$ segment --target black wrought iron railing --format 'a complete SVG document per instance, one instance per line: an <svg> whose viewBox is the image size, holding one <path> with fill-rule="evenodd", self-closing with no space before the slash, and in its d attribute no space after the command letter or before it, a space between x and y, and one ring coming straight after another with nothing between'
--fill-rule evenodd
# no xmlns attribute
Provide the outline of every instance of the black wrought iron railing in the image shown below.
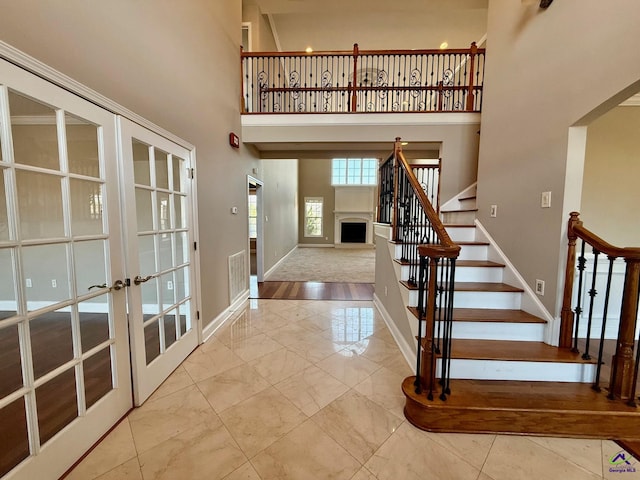
<svg viewBox="0 0 640 480"><path fill-rule="evenodd" d="M569 246L561 320L560 346L582 353L583 359L590 360L596 355L596 370L593 381L593 388L600 392L605 370L609 375L607 387L609 398L626 400L629 405L636 406L638 374L640 364L640 330L638 326L640 295L640 248L619 248L608 243L584 227L577 212L571 212L568 229ZM576 247L580 239L579 254L576 259ZM577 279L577 290L573 289Z"/></svg>
<svg viewBox="0 0 640 480"><path fill-rule="evenodd" d="M473 43L469 49L429 50L359 50L357 43L351 51L317 52L242 52L242 112L251 114L264 113L327 113L350 112L445 112L458 111L481 112L485 51Z"/></svg>
<svg viewBox="0 0 640 480"><path fill-rule="evenodd" d="M391 224L392 238L401 248L401 262L410 269L407 282L410 288L417 288L418 298L416 309L418 313L418 325L415 388L417 393L426 392L428 398L432 399L440 384L440 398L444 400L450 392L451 341L456 260L461 248L451 240L438 216L437 209L433 204L438 204L439 162L435 165L410 165L404 156L399 137L395 145L394 154L380 167L380 200L378 221Z"/></svg>

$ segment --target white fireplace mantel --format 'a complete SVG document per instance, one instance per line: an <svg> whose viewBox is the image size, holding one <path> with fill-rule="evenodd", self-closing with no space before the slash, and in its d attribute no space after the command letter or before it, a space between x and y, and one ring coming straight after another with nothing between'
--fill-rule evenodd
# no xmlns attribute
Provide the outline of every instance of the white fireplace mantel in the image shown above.
<svg viewBox="0 0 640 480"><path fill-rule="evenodd" d="M334 210L335 222L334 229L335 235L335 245L364 246L373 246L373 227L374 211L352 211ZM343 222L362 222L366 223L366 244L351 243L347 244L342 244L341 239L341 226Z"/></svg>

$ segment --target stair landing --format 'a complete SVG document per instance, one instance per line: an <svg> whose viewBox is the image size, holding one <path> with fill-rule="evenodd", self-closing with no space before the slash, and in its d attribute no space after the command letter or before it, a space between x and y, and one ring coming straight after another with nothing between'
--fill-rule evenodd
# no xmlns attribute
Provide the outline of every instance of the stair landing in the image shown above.
<svg viewBox="0 0 640 480"><path fill-rule="evenodd" d="M451 380L451 394L445 402L438 399L429 402L424 393L416 395L413 383L416 377L409 377L404 380L402 388L406 397L405 416L415 426L424 430L436 432L521 434L548 436L564 436L590 438L624 439L640 441L640 410L622 402L607 400L605 392L595 392L589 384L575 383L479 380Z"/></svg>

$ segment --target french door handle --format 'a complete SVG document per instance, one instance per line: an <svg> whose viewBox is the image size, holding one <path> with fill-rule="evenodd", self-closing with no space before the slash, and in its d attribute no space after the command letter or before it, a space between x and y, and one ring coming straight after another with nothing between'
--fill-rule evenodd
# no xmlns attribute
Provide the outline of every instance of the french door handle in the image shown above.
<svg viewBox="0 0 640 480"><path fill-rule="evenodd" d="M125 287L126 285L124 281L120 280L116 280L113 284L109 289L110 290L119 290ZM103 284L98 284L88 287L88 290L91 290L95 288L107 288L107 284L105 283Z"/></svg>
<svg viewBox="0 0 640 480"><path fill-rule="evenodd" d="M148 281L154 277L154 275L149 275L145 277L141 277L140 275L136 275L136 276L134 279L134 283L135 285L139 285Z"/></svg>

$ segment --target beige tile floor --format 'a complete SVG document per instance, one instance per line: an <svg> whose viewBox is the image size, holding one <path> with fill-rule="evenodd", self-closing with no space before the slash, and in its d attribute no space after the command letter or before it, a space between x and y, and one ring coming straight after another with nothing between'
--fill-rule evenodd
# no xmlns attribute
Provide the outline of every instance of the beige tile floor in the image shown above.
<svg viewBox="0 0 640 480"><path fill-rule="evenodd" d="M336 302L273 300L253 300L240 312L186 359L142 407L132 411L67 477L71 480L99 480L222 479L228 480L317 479L389 480L422 479L462 480L575 479L640 479L640 463L627 456L631 465L621 462L617 468L634 467L638 472L615 472L610 462L622 449L610 441L489 435L433 434L414 429L403 417L402 379L412 373L372 302Z"/></svg>

